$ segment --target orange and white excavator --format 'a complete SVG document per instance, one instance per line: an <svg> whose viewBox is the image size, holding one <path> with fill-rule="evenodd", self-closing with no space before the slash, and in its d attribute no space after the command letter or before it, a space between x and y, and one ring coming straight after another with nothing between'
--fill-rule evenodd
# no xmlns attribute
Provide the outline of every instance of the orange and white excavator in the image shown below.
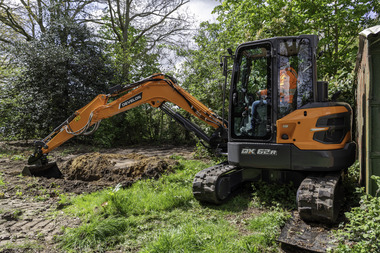
<svg viewBox="0 0 380 253"><path fill-rule="evenodd" d="M47 153L76 135L92 133L102 120L145 103L161 109L220 153L227 154L226 162L203 170L196 174L193 184L193 194L196 199L203 202L220 203L229 197L234 190L244 182L258 180L287 182L291 181L298 186L297 199L299 214L304 220L334 222L339 212L340 203L343 199L341 192L341 175L355 161L356 145L351 138L352 110L348 104L328 100L327 91L327 82L317 82L316 60L318 39L317 35L301 35L299 36L279 37L244 43L237 47L235 54L223 57L223 73L227 79L227 58L232 58L234 62L229 90L229 101L228 122L214 113L178 85L174 79L161 74L157 74L136 83L112 88L108 95L99 95L85 107L77 111L45 138L35 143L35 152L29 159L29 165L24 170L24 174L50 176L45 173L40 174L39 170L60 173L55 164L47 162ZM197 126L173 110L165 102L171 102L215 128L215 132L209 136Z"/></svg>

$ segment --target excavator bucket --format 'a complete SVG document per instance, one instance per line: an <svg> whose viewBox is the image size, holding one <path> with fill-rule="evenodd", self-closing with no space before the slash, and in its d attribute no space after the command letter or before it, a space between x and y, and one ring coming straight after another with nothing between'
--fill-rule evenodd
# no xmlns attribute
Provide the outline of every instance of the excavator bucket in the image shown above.
<svg viewBox="0 0 380 253"><path fill-rule="evenodd" d="M56 163L57 162L51 162L44 165L29 165L25 166L22 172L22 175L25 176L46 177L47 178L62 178L63 176Z"/></svg>

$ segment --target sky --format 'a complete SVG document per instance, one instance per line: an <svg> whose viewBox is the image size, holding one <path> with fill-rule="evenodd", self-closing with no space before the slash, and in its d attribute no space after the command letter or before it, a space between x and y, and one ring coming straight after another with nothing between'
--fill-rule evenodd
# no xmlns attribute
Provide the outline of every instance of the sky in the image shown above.
<svg viewBox="0 0 380 253"><path fill-rule="evenodd" d="M187 4L186 4L189 9L189 10L193 12L196 18L199 23L201 22L211 20L209 21L214 21L216 17L216 15L212 15L211 13L215 6L220 5L219 1L215 0L189 0L191 1Z"/></svg>

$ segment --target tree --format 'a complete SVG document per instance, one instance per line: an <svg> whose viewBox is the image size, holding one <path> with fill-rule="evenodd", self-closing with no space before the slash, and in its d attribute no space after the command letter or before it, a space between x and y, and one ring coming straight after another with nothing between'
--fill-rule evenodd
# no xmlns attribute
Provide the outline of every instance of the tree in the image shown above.
<svg viewBox="0 0 380 253"><path fill-rule="evenodd" d="M186 48L177 48L177 53L184 59L182 64L176 75L182 80L181 84L186 88L186 90L210 108L212 108L216 113L221 114L223 90L224 79L220 65L221 56L226 54L227 49L231 45L226 41L222 41L219 35L220 29L219 24L212 24L205 22L200 25L200 28L194 38L197 45L196 49Z"/></svg>
<svg viewBox="0 0 380 253"><path fill-rule="evenodd" d="M97 0L77 0L73 1L57 0L20 0L16 1L12 0L0 0L0 41L7 43L15 43L15 33L18 38L28 41L38 38L41 34L45 33L49 24L64 17L68 20L80 23L91 20L91 14L86 10L92 5L98 2Z"/></svg>
<svg viewBox="0 0 380 253"><path fill-rule="evenodd" d="M305 34L318 34L320 38L319 49L324 52L323 56L319 59L319 77L332 77L340 70L351 72L357 51L357 38L360 31L379 22L380 4L378 0L337 0L333 1L323 0L298 0L294 1L276 0L246 0L240 1L230 0L226 0L219 6L217 6L215 10L218 15L218 19L224 29L221 36L228 37L233 39L238 38L241 42L276 36L285 36Z"/></svg>
<svg viewBox="0 0 380 253"><path fill-rule="evenodd" d="M100 46L96 39L85 26L66 20L58 20L50 25L40 39L16 44L17 58L18 64L21 68L21 74L12 82L8 85L9 89L5 96L10 103L1 105L12 115L7 116L9 120L4 127L6 133L18 135L23 138L28 138L46 135L61 123L76 110L86 104L97 94L106 92L107 86L112 74L108 67ZM12 111L9 111L9 107L13 107ZM14 106L16 100L18 106Z"/></svg>
<svg viewBox="0 0 380 253"><path fill-rule="evenodd" d="M12 59L19 57L17 51L22 43L27 41L33 44L36 40L40 40L47 31L51 31L50 27L55 23L56 24L63 20L70 20L74 23L82 23L88 21L91 16L88 12L90 8L97 0L78 0L74 1L54 0L0 0L0 52L1 56L0 63L0 84L8 87L2 87L5 93L10 86L13 86L15 75L19 74L19 68ZM61 38L62 42L66 38ZM2 92L0 95L5 96ZM9 78L13 75L13 79Z"/></svg>
<svg viewBox="0 0 380 253"><path fill-rule="evenodd" d="M162 52L160 45L172 45L177 44L184 34L189 30L190 26L187 15L179 10L190 0L146 0L142 1L130 0L107 0L108 6L108 16L105 23L109 31L104 38L115 42L115 50L119 56L123 81L129 81L137 74L134 70L142 67L137 64L141 63L140 59L153 63Z"/></svg>
<svg viewBox="0 0 380 253"><path fill-rule="evenodd" d="M142 1L130 0L119 0L113 1L107 0L107 12L103 20L103 26L99 36L108 42L108 49L110 56L113 60L113 68L115 72L114 81L123 85L161 71L160 59L164 58L165 49L171 46L180 44L183 35L187 33L191 23L188 19L188 15L180 11L189 0L146 0ZM178 143L182 134L181 128L177 126L173 127L174 122L160 111L152 108L148 105L143 105L129 111L125 114L117 115L109 119L101 125L96 135L97 143L106 146L124 143L140 143L144 141L153 142L163 140L173 141L174 138Z"/></svg>

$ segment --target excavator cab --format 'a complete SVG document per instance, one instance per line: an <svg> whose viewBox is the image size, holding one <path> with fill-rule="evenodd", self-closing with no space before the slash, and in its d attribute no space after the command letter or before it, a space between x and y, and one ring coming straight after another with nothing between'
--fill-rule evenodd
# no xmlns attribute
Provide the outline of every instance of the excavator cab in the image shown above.
<svg viewBox="0 0 380 253"><path fill-rule="evenodd" d="M314 91L313 89L316 85L315 53L316 37L312 36L303 36L305 37L287 38L279 38L247 43L240 45L236 52L236 60L234 66L231 88L230 119L230 141L235 142L247 141L251 142L253 141L263 143L269 142L273 143L276 142L276 131L274 127L277 120L287 115L297 109L314 100Z"/></svg>
<svg viewBox="0 0 380 253"><path fill-rule="evenodd" d="M315 102L316 74L316 56L317 36L307 35L296 37L280 37L241 44L236 51L231 84L229 130L228 159L230 164L246 168L269 169L292 169L291 158L291 147L287 145L279 145L278 140L277 121L309 103ZM262 179L266 177L277 178L282 181L284 176L272 171L265 170L260 172ZM289 140L291 136L285 134L279 138Z"/></svg>

